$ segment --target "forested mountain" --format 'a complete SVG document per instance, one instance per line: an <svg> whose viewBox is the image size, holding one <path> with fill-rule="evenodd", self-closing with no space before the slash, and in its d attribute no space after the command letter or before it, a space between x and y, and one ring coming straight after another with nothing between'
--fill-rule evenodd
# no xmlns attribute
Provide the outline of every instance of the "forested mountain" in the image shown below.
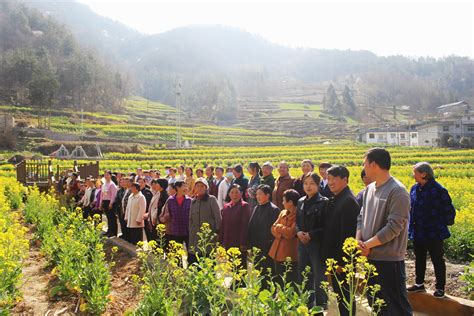
<svg viewBox="0 0 474 316"><path fill-rule="evenodd" d="M169 104L174 104L176 80L181 80L183 104L185 108L194 111L232 112L241 102L262 101L276 98L280 95L291 96L295 86L305 86L303 93L310 93L312 89L325 92L331 82L341 99L349 93L357 100L365 99L370 106L409 106L420 113L432 111L439 105L459 100L474 101L474 61L467 57L452 56L438 59L425 57L415 59L402 56L380 57L368 51L313 49L295 49L271 43L260 37L238 29L222 26L189 26L154 35L144 35L120 23L96 14L85 5L72 1L38 0L26 1L27 5L40 9L43 16L15 5L28 18L24 19L11 18L7 24L15 30L26 36L29 48L25 52L34 51L35 58L42 58L38 41L49 42L54 47L63 47L67 43L74 48L73 56L83 56L72 58L64 49L54 54L48 51L59 81L65 68L61 66L70 61L91 61L108 80L100 80L101 84L110 83L98 90L105 92L101 97L121 95L117 89L123 92L118 75L107 69L117 69L132 76L133 93ZM76 105L79 94L84 99L84 88L93 86L91 79L85 82L77 76L75 94L67 84L58 88L59 101L68 98ZM92 52L80 49L68 31L44 16L48 16L65 23L82 45L93 48L115 64L120 65L116 68L106 68ZM12 52L22 44L10 30L9 41L16 44L7 49ZM35 35L38 28L34 20L43 21L43 35L39 38ZM44 25L55 25L53 35ZM23 23L27 28L16 27L14 23ZM10 0L4 7L14 6ZM321 103L323 98L316 97Z"/></svg>
<svg viewBox="0 0 474 316"><path fill-rule="evenodd" d="M56 107L60 108L69 107L91 111L103 110L108 111L115 111L120 109L121 103L126 91L121 74L112 65L108 64L92 50L83 48L75 39L68 29L37 10L31 9L16 0L5 0L0 2L0 98L5 102L11 102L19 104L30 104L38 107L39 112Z"/></svg>

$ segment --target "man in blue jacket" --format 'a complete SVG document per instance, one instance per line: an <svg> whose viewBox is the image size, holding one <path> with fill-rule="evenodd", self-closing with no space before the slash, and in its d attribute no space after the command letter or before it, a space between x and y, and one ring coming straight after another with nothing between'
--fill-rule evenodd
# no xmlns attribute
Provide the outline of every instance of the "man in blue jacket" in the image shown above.
<svg viewBox="0 0 474 316"><path fill-rule="evenodd" d="M446 278L446 270L444 258L443 240L451 236L447 225L454 225L455 214L455 210L448 192L444 187L435 180L432 167L426 162L420 162L414 166L413 171L414 178L417 183L412 187L410 193L411 203L409 233L410 240L413 240L414 251L416 258L415 266L416 274L416 284L406 289L411 292L425 291L424 281L426 266L426 257L428 251L435 270L436 282L436 290L433 295L439 298L444 297L444 293Z"/></svg>

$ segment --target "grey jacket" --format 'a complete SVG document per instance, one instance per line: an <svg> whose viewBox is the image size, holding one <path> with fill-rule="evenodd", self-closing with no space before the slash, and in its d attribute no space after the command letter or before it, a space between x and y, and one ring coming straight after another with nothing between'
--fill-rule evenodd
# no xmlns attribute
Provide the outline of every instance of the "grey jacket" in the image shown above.
<svg viewBox="0 0 474 316"><path fill-rule="evenodd" d="M357 229L361 231L364 242L376 235L383 245L372 248L368 258L372 260L389 261L400 261L404 260L407 245L408 235L408 223L410 208L410 197L405 187L399 181L392 177L387 182L376 188L375 182L371 183L364 192L363 203L357 222Z"/></svg>
<svg viewBox="0 0 474 316"><path fill-rule="evenodd" d="M209 223L211 230L215 233L217 233L220 227L222 218L219 206L217 200L214 196L206 194L208 195L201 199L193 198L191 205L189 219L189 248L190 253L195 253L199 250L197 248L199 239L198 232L200 232L201 227L203 223Z"/></svg>

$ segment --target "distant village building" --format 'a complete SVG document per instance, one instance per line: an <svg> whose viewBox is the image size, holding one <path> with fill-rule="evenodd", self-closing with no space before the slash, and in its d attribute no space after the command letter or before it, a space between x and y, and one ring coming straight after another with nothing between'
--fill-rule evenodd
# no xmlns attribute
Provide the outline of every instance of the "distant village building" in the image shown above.
<svg viewBox="0 0 474 316"><path fill-rule="evenodd" d="M460 142L463 137L474 139L474 116L469 115L458 118L454 118L442 120L434 122L429 122L418 126L417 129L419 136L420 146L441 146L441 139L452 137L456 142Z"/></svg>
<svg viewBox="0 0 474 316"><path fill-rule="evenodd" d="M70 152L62 143L58 150L55 151L50 154L50 157L54 158L63 159L88 159L92 158L97 159L103 158L103 156L98 142L95 147L96 153L90 145L88 149L89 155L86 151L83 146L78 145Z"/></svg>
<svg viewBox="0 0 474 316"><path fill-rule="evenodd" d="M419 146L418 132L412 128L404 127L387 127L385 128L378 128L370 129L359 134L359 141L370 144L385 144L389 145L410 146Z"/></svg>
<svg viewBox="0 0 474 316"><path fill-rule="evenodd" d="M447 104L437 107L438 114L446 117L449 116L461 116L469 114L471 112L471 108L469 104L465 101L461 101L453 103Z"/></svg>
<svg viewBox="0 0 474 316"><path fill-rule="evenodd" d="M88 157L83 147L78 145L78 146L74 147L76 148L72 151L70 158L75 159L88 158Z"/></svg>
<svg viewBox="0 0 474 316"><path fill-rule="evenodd" d="M57 158L63 158L67 159L69 156L69 152L66 147L62 144L61 143L60 149L55 152L51 155Z"/></svg>
<svg viewBox="0 0 474 316"><path fill-rule="evenodd" d="M474 140L474 114L457 118L452 118L423 123L409 128L403 127L390 127L369 129L359 134L359 141L370 144L383 144L405 146L431 146L429 147L446 146L442 141L451 138L458 143L464 138L470 141Z"/></svg>

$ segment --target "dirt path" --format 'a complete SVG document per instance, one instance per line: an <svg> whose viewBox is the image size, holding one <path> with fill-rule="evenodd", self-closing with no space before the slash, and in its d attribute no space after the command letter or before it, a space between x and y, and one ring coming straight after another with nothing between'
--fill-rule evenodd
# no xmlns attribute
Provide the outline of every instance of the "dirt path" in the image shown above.
<svg viewBox="0 0 474 316"><path fill-rule="evenodd" d="M111 295L111 302L108 304L106 314L111 315L121 315L126 311L135 309L141 297L132 282L132 275L139 274L140 266L138 259L130 256L126 253L120 250L113 255L113 261L116 263L112 269L112 275L111 282L112 286ZM104 249L108 259L111 257L112 250L111 252L112 245L106 243Z"/></svg>
<svg viewBox="0 0 474 316"><path fill-rule="evenodd" d="M465 283L458 278L464 273L464 269L465 265L461 264L453 263L446 261L446 294L462 298L468 299L468 294L464 291ZM428 255L426 268L425 281L425 285L428 293L433 293L435 289L436 277L435 279L434 268ZM409 286L415 283L415 257L412 251L409 250L406 259L406 263L407 285Z"/></svg>
<svg viewBox="0 0 474 316"><path fill-rule="evenodd" d="M75 309L73 298L69 297L65 297L59 301L52 300L49 296L49 291L54 285L54 278L47 267L47 261L41 253L37 244L32 240L33 236L30 232L27 236L30 241L30 245L29 254L23 266L23 280L20 289L24 299L13 309L12 313L20 315L66 315L70 310L71 312Z"/></svg>
<svg viewBox="0 0 474 316"><path fill-rule="evenodd" d="M51 274L51 270L46 267L48 262L40 252L38 244L32 240L33 234L29 233L27 236L30 240L30 247L29 254L23 265L23 277L20 289L24 299L12 309L12 315L76 315L77 302L77 298L66 293L61 293L54 297L50 297L49 293L58 283L57 279ZM120 315L129 310L133 310L138 302L140 297L132 282L131 275L139 273L139 263L137 259L129 256L119 250L114 256L115 265L112 269L111 284L111 301L108 305L105 315ZM108 261L111 256L111 245L106 244L104 248Z"/></svg>

